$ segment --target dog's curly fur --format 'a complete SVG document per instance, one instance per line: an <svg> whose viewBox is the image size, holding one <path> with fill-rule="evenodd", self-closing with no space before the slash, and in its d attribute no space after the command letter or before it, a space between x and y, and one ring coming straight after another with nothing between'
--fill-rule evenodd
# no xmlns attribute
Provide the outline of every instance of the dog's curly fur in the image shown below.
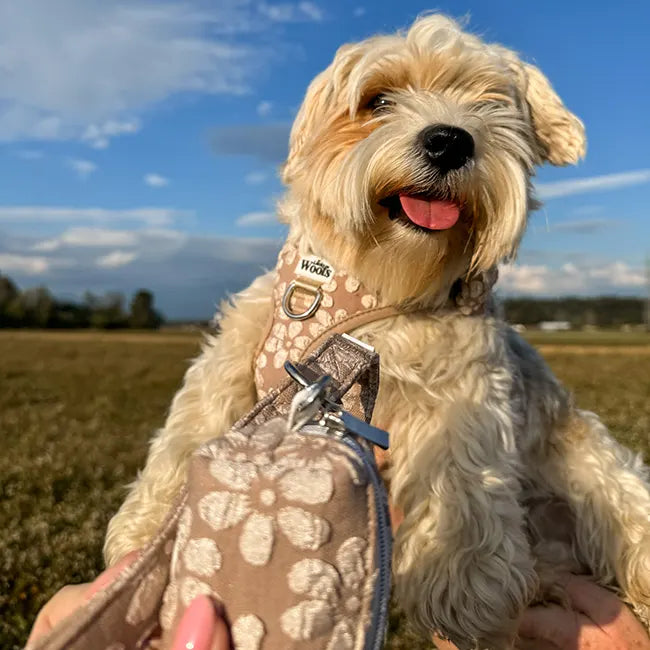
<svg viewBox="0 0 650 650"><path fill-rule="evenodd" d="M282 174L289 190L280 205L281 218L290 225L289 238L302 250L322 255L364 282L384 304L409 304L432 309L363 326L352 334L374 345L381 356L382 382L374 422L392 432L389 478L391 498L405 516L396 536L394 566L397 600L422 632L439 631L463 647L507 647L515 637L519 617L529 602L554 595L553 572L560 568L589 573L604 585L618 586L623 597L644 613L650 605L650 491L647 472L639 458L615 442L594 414L578 410L537 353L499 319L439 311L455 281L472 271L486 270L515 254L534 202L531 181L535 166L547 161L558 166L576 162L585 152L584 126L565 107L543 74L502 46L486 44L441 15L421 17L405 34L380 36L340 48L332 64L312 82L292 130L289 157ZM145 544L156 530L183 481L187 456L202 442L225 431L256 402L252 359L271 306L272 273L262 276L223 309L220 336L213 338L187 373L165 425L153 441L146 466L109 528L105 552L108 563ZM450 199L463 206L458 223L447 231L425 232L410 228L403 218L391 219L383 200L405 191ZM468 164L444 175L427 161L415 142L423 127L441 123L465 129L475 140L475 154ZM539 506L553 500L564 507L563 525L544 526ZM384 109L373 110L370 100L382 92Z"/></svg>

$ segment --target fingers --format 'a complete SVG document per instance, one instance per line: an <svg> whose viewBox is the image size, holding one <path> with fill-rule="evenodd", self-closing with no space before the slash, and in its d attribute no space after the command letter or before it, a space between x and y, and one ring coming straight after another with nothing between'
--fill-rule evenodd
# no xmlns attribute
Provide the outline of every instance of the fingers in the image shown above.
<svg viewBox="0 0 650 650"><path fill-rule="evenodd" d="M75 585L67 585L57 592L45 605L38 614L28 639L28 646L33 644L52 630L58 623L80 607L95 594L113 582L124 568L133 563L139 554L138 550L126 555L116 564L99 575L94 582Z"/></svg>
<svg viewBox="0 0 650 650"><path fill-rule="evenodd" d="M436 636L433 636L434 643L437 650L458 650L457 646L450 641L440 638Z"/></svg>
<svg viewBox="0 0 650 650"><path fill-rule="evenodd" d="M590 621L591 625L583 630L583 638L585 642L598 634L609 639L609 648L624 647L650 649L650 640L645 629L634 615L616 595L609 590L596 584L590 579L578 576L571 576L564 586L574 608L584 613Z"/></svg>
<svg viewBox="0 0 650 650"><path fill-rule="evenodd" d="M524 612L518 633L523 637L527 637L531 639L539 639L553 644L561 649L570 648L580 648L579 643L581 631L581 626L589 624L588 619L577 612L568 610L556 605L533 607Z"/></svg>
<svg viewBox="0 0 650 650"><path fill-rule="evenodd" d="M619 617L624 606L615 594L590 580L581 576L571 575L565 583L565 589L573 607L586 615L599 625L603 625L613 621Z"/></svg>
<svg viewBox="0 0 650 650"><path fill-rule="evenodd" d="M188 607L179 624L172 646L172 650L185 650L189 648L196 650L230 650L230 636L220 608L215 604L211 598L205 595L201 595L194 599Z"/></svg>
<svg viewBox="0 0 650 650"><path fill-rule="evenodd" d="M542 639L535 639L523 637L518 637L515 646L516 650L563 650L553 643Z"/></svg>
<svg viewBox="0 0 650 650"><path fill-rule="evenodd" d="M28 647L33 644L42 637L49 633L58 622L69 615L83 603L88 583L76 585L68 585L59 590L45 605L38 614L31 631L27 643Z"/></svg>

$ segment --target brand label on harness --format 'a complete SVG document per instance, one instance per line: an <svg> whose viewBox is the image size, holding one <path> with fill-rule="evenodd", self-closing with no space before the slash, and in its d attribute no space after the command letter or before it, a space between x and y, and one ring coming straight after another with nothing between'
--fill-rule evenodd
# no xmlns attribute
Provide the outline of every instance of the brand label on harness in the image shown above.
<svg viewBox="0 0 650 650"><path fill-rule="evenodd" d="M324 259L314 256L302 256L299 260L295 270L296 275L310 280L319 284L325 284L333 277L335 272L333 267Z"/></svg>

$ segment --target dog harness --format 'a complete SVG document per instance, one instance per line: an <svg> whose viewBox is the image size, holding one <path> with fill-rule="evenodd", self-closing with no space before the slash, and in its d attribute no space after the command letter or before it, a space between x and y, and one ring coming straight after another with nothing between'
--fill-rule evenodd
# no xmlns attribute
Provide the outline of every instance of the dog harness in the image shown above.
<svg viewBox="0 0 650 650"><path fill-rule="evenodd" d="M254 371L258 400L270 392L286 375L284 368L285 361L297 362L305 358L334 333L347 333L365 324L407 313L431 311L419 307L407 308L380 305L376 296L357 279L344 271L338 271L325 259L312 255L302 255L293 244L287 243L280 252L275 270L275 281L272 293L273 309L254 359ZM496 268L485 273L459 280L454 287L450 308L455 308L465 315L484 313L489 306L491 290L497 278Z"/></svg>

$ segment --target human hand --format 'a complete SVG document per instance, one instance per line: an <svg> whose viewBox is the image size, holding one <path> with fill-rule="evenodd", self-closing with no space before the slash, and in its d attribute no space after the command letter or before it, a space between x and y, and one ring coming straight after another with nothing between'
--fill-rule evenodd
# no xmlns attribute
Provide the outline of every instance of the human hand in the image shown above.
<svg viewBox="0 0 650 650"><path fill-rule="evenodd" d="M518 648L530 650L650 650L650 639L645 629L628 608L610 591L583 577L572 575L565 577L564 586L572 608L568 610L556 605L530 607L525 613L520 624ZM456 646L448 641L434 638L438 650L457 650Z"/></svg>
<svg viewBox="0 0 650 650"><path fill-rule="evenodd" d="M94 582L65 586L54 595L39 612L27 642L26 650L47 634L61 621L66 618L101 590L105 588L128 566L136 560L139 552L135 551L127 555L121 560L98 576ZM193 600L179 623L172 650L185 650L190 647L196 650L231 650L230 636L223 614L223 610L207 596L200 596Z"/></svg>
<svg viewBox="0 0 650 650"><path fill-rule="evenodd" d="M92 582L64 586L46 603L37 616L28 639L26 650L47 634L61 621L67 617L91 598L94 594L103 589L115 579L122 570L136 560L139 551L135 551L126 555L117 563L102 573Z"/></svg>
<svg viewBox="0 0 650 650"><path fill-rule="evenodd" d="M529 608L525 613L519 629L520 638L530 643L528 647L543 650L650 650L650 638L642 625L628 608L610 591L583 577L572 575L566 577L564 587L573 609L568 610L556 605Z"/></svg>

